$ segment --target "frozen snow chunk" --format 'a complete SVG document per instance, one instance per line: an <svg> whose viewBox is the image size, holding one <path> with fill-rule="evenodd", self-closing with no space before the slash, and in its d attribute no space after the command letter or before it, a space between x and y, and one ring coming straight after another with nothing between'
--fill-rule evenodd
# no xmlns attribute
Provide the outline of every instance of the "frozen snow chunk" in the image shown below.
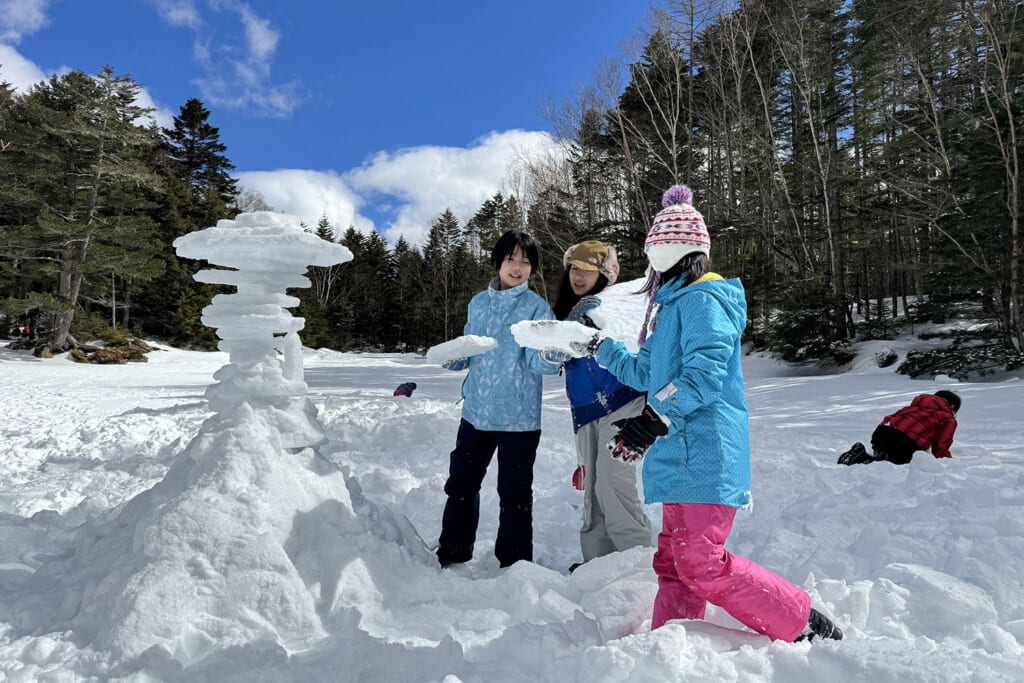
<svg viewBox="0 0 1024 683"><path fill-rule="evenodd" d="M575 357L583 355L572 348L570 343L575 342L584 344L588 343L595 333L594 329L573 321L531 320L513 324L510 329L517 343L521 346L534 349L557 349L569 353Z"/></svg>
<svg viewBox="0 0 1024 683"><path fill-rule="evenodd" d="M483 354L497 347L499 342L493 337L477 335L464 335L433 346L426 352L426 360L431 363L442 363L450 360Z"/></svg>

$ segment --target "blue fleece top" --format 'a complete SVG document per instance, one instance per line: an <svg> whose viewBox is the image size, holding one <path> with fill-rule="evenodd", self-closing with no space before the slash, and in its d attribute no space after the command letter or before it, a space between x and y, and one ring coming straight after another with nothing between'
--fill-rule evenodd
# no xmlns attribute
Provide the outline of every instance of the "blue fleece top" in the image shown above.
<svg viewBox="0 0 1024 683"><path fill-rule="evenodd" d="M639 396L640 392L619 382L614 375L590 358L575 358L565 363L566 379L566 389L570 404L573 420L573 427L576 432L583 426L611 414Z"/></svg>
<svg viewBox="0 0 1024 683"><path fill-rule="evenodd" d="M670 502L715 503L741 507L750 503L749 430L741 363L740 337L746 323L745 293L739 279L725 280L711 273L686 287L678 280L662 287L654 299L661 306L655 318L655 328L638 354L632 354L619 342L609 339L600 345L595 359L625 383L648 394L648 403L661 415L672 421L667 435L657 440L643 459L643 482L646 502Z"/></svg>
<svg viewBox="0 0 1024 683"><path fill-rule="evenodd" d="M496 277L487 289L473 297L468 308L468 318L463 333L493 337L499 342L497 347L485 353L470 358L469 371L461 391L464 401L462 417L479 430L520 432L539 430L541 425L542 374L558 374L559 366L544 361L537 350L525 349L516 343L508 326L526 320L554 319L551 308L541 297L529 289L527 282L508 290L498 290L499 282Z"/></svg>
<svg viewBox="0 0 1024 683"><path fill-rule="evenodd" d="M638 391L621 383L610 371L600 366L593 358L583 357L570 359L564 365L566 380L566 390L572 412L574 432L578 432L583 426L609 415L641 395ZM588 319L586 324L596 327L593 322Z"/></svg>

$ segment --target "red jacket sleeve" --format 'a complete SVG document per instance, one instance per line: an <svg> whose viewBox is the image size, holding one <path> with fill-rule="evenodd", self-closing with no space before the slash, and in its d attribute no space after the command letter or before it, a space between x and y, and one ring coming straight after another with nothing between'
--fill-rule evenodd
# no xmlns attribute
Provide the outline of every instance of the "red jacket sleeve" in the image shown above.
<svg viewBox="0 0 1024 683"><path fill-rule="evenodd" d="M932 447L932 453L937 458L950 458L951 456L949 449L952 444L955 430L957 426L957 421L953 418L948 418L937 425L935 435L935 441Z"/></svg>

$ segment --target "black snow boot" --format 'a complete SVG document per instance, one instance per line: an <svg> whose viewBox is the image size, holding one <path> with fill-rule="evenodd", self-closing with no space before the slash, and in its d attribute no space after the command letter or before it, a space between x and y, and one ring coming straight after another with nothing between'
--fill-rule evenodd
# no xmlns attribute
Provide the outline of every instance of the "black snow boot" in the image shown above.
<svg viewBox="0 0 1024 683"><path fill-rule="evenodd" d="M812 608L809 615L808 622L802 633L796 638L794 642L798 642L804 640L812 641L816 638L843 640L843 631L827 617L816 610Z"/></svg>
<svg viewBox="0 0 1024 683"><path fill-rule="evenodd" d="M858 441L846 452L839 457L837 464L846 465L850 465L873 462L875 458L867 452L863 444Z"/></svg>

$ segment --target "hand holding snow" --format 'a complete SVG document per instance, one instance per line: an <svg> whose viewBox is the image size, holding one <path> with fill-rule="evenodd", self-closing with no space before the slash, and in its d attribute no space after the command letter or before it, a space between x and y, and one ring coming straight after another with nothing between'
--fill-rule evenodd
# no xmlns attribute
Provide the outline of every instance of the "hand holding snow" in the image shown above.
<svg viewBox="0 0 1024 683"><path fill-rule="evenodd" d="M464 335L433 346L426 352L426 360L431 363L443 363L450 360L483 354L497 347L498 343L496 339L487 336L473 335Z"/></svg>
<svg viewBox="0 0 1024 683"><path fill-rule="evenodd" d="M539 320L531 320L513 324L510 329L517 343L523 347L543 350L554 349L565 352L574 357L581 357L581 353L571 346L574 342L585 347L595 334L595 330L577 322L569 321Z"/></svg>

